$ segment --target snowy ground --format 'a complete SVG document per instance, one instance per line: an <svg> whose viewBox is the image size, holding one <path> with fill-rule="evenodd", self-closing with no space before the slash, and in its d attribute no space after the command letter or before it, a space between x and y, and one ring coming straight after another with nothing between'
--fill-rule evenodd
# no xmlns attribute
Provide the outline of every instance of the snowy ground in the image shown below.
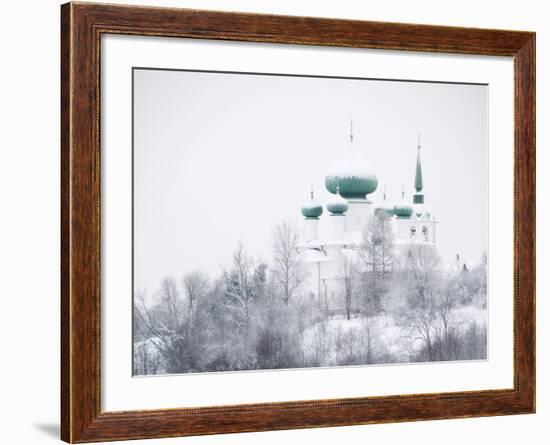
<svg viewBox="0 0 550 445"><path fill-rule="evenodd" d="M344 315L335 315L324 321L320 321L307 328L301 335L301 348L304 360L310 366L328 366L362 364L400 363L410 362L412 356L424 346L423 341L419 340L406 328L399 325L396 317L391 313L386 312L372 317L355 316L348 321ZM164 360L159 353L160 339L152 337L134 344L134 354L140 363L148 362L147 373L164 373ZM465 331L475 322L480 329L487 326L487 313L485 309L471 305L455 308L449 322L457 329ZM434 324L434 329L441 329L441 324Z"/></svg>
<svg viewBox="0 0 550 445"><path fill-rule="evenodd" d="M342 316L335 316L326 321L319 322L309 328L303 333L302 346L305 358L313 362L319 357L318 366L330 366L341 364L346 352L362 355L363 363L368 363L367 351L370 350L371 354L370 358L384 362L407 362L411 353L418 351L423 347L423 342L415 339L407 329L399 326L395 317L391 314L386 313L371 317L356 317L349 320ZM480 327L485 327L487 323L487 310L470 305L455 309L451 321L454 326L462 330L468 329L474 322Z"/></svg>

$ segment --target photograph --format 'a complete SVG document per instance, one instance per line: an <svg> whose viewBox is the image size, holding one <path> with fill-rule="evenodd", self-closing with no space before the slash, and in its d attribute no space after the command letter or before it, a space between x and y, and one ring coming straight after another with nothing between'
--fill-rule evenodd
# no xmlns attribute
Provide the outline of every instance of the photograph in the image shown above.
<svg viewBox="0 0 550 445"><path fill-rule="evenodd" d="M133 251L133 376L352 366L487 360L488 157L487 84L437 82L424 79L399 80L305 75L164 69L153 67L132 68Z"/></svg>
<svg viewBox="0 0 550 445"><path fill-rule="evenodd" d="M35 404L7 436L36 444L35 434L21 435L31 415L38 435L48 431L68 444L204 436L266 442L298 441L296 429L313 443L382 441L400 443L417 435L426 445L450 438L463 445L485 435L501 443L515 443L525 430L541 430L545 419L537 417L537 337L544 323L536 323L537 263L536 198L538 186L536 141L536 74L549 51L536 51L545 38L541 7L513 8L496 3L444 12L434 4L354 6L350 9L280 2L256 8L227 1L196 5L163 2L114 4L87 0L46 6L36 1L28 17L44 38L29 37L22 68L2 71L12 78L14 101L5 108L24 117L21 126L7 126L9 154L21 157L23 176L8 162L6 196L21 204L3 220L15 228L4 231L14 248L10 264L21 258L21 274L7 274L14 285L6 300L22 303L6 317L9 333L21 333L28 312L41 336L27 332L32 348L12 340L7 369L25 377L7 400L19 405L21 388L35 381ZM33 237L56 246L56 255L35 256ZM36 199L47 188L44 172L50 172L55 198ZM27 189L30 198L22 199L10 191ZM48 276L56 288L43 287ZM38 381L35 363L43 364ZM58 143L59 157L49 156Z"/></svg>

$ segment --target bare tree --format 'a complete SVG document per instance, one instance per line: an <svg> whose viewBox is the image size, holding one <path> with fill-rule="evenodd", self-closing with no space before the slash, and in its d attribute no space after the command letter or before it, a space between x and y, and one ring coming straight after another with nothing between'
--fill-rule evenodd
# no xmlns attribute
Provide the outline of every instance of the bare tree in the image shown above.
<svg viewBox="0 0 550 445"><path fill-rule="evenodd" d="M298 256L297 245L299 238L299 231L295 223L285 220L275 226L273 234L273 277L276 284L279 289L284 304L288 305L289 301L294 297L301 285L304 279L304 272Z"/></svg>
<svg viewBox="0 0 550 445"><path fill-rule="evenodd" d="M411 246L401 255L394 255L388 219L379 214L370 220L363 231L361 246L340 248L339 253L343 256L337 276L330 276L330 298L339 300L338 316L331 310L320 311L314 295L309 298L297 298L304 278L296 247L298 236L296 226L285 220L273 230L273 263L269 265L261 261L254 261L243 245L239 244L233 253L231 265L218 276L211 279L201 271L186 273L179 282L166 277L152 299L139 292L134 297L134 373L142 374L285 368L408 361L461 360L487 357L487 332L482 313L486 290L486 260L465 270L444 271L436 249L425 245ZM395 303L384 305L385 315L372 316L382 308L376 302L383 295ZM366 306L369 310L349 323L340 318L345 315L348 321Z"/></svg>
<svg viewBox="0 0 550 445"><path fill-rule="evenodd" d="M150 375L155 374L162 368L160 354L156 345L150 338L150 331L141 314L140 309L144 307L145 295L145 291L140 291L135 293L134 297L133 316L133 375Z"/></svg>
<svg viewBox="0 0 550 445"><path fill-rule="evenodd" d="M171 278L165 278L161 283L161 289L157 295L158 303L154 308L148 307L144 299L144 295L136 295L135 315L139 318L139 322L146 328L149 333L149 337L163 357L166 364L166 372L182 372L186 371L185 354L186 348L185 341L186 317L184 317L184 307L179 295L175 281Z"/></svg>
<svg viewBox="0 0 550 445"><path fill-rule="evenodd" d="M211 341L209 345L213 355L208 363L207 368L208 371L222 371L230 369L230 347L232 339L228 334L231 328L234 324L233 320L228 311L226 292L227 286L225 275L212 282L209 294L209 300L206 313L207 317L210 322L211 336Z"/></svg>
<svg viewBox="0 0 550 445"><path fill-rule="evenodd" d="M400 323L404 328L408 336L415 342L421 342L422 349L426 351L428 361L435 361L435 344L438 337L438 314L434 299L430 299L426 304L403 308L400 314Z"/></svg>
<svg viewBox="0 0 550 445"><path fill-rule="evenodd" d="M347 320L350 320L353 308L353 302L357 289L358 280L357 265L353 253L349 249L345 249L343 265L342 266L340 283L341 293L344 298L344 306Z"/></svg>
<svg viewBox="0 0 550 445"><path fill-rule="evenodd" d="M148 339L134 343L133 349L133 375L153 375L158 373L162 367L162 362L160 353L154 342Z"/></svg>
<svg viewBox="0 0 550 445"><path fill-rule="evenodd" d="M450 293L447 298L441 298L440 260L436 250L430 246L419 245L410 247L404 260L405 276L407 283L407 303L400 313L400 322L412 339L416 342L420 341L423 349L426 353L428 361L436 360L436 345L443 335L441 329L446 324L448 330L453 303Z"/></svg>
<svg viewBox="0 0 550 445"><path fill-rule="evenodd" d="M183 277L182 284L185 293L187 298L188 308L189 314L193 314L196 305L199 300L205 296L208 290L209 285L207 276L203 273L199 271L194 271L187 274Z"/></svg>
<svg viewBox="0 0 550 445"><path fill-rule="evenodd" d="M389 217L383 213L379 213L370 217L362 232L362 240L359 249L360 256L363 269L363 287L366 299L367 310L376 312L380 309L382 297L385 293L388 283L385 282L394 267L394 237Z"/></svg>
<svg viewBox="0 0 550 445"><path fill-rule="evenodd" d="M486 330L484 326L480 328L475 321L463 320L456 316L455 308L446 300L441 301L431 298L425 305L403 310L401 322L411 339L420 342L420 348L413 349L412 360L442 361L451 360L462 360L486 358Z"/></svg>
<svg viewBox="0 0 550 445"><path fill-rule="evenodd" d="M413 291L410 297L414 300L412 303L421 305L427 302L432 297L437 289L441 278L440 273L441 260L436 249L432 246L419 245L417 246L412 246L408 251L405 261L405 269L410 285Z"/></svg>
<svg viewBox="0 0 550 445"><path fill-rule="evenodd" d="M458 309L464 302L464 272L460 270L445 277L441 274L439 257L434 249L426 246L412 248L406 263L409 276L409 284L410 294L407 305L401 311L400 322L412 340L420 341L421 348L416 349L414 360L455 360L477 358L482 356L487 352L482 348L486 341L486 331L478 328L476 322L459 315Z"/></svg>
<svg viewBox="0 0 550 445"><path fill-rule="evenodd" d="M388 216L382 213L379 213L370 217L362 232L362 241L360 247L361 254L365 267L372 273L373 279L380 278L384 279L392 269L394 262L394 249L393 251L394 237L390 220Z"/></svg>
<svg viewBox="0 0 550 445"><path fill-rule="evenodd" d="M300 233L296 224L289 220L285 220L274 227L273 234L273 261L272 272L274 281L285 305L293 298L300 287L304 279L304 272L298 256L297 244L300 238Z"/></svg>
<svg viewBox="0 0 550 445"><path fill-rule="evenodd" d="M157 330L160 331L177 336L181 332L182 326L182 322L184 311L184 306L177 288L176 282L173 278L169 278L162 279L160 291L157 295L160 302L157 308L157 312L156 317L158 321Z"/></svg>
<svg viewBox="0 0 550 445"><path fill-rule="evenodd" d="M225 294L227 298L227 306L234 314L233 320L235 321L240 329L245 331L249 328L251 303L254 296L254 282L253 278L254 268L253 261L242 244L240 243L233 254L233 265L230 271L224 271L224 275L226 287Z"/></svg>

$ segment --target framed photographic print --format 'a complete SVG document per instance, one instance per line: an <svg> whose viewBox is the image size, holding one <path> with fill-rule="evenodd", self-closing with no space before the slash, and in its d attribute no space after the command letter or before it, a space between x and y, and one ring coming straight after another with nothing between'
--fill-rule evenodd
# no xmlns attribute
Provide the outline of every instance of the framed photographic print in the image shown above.
<svg viewBox="0 0 550 445"><path fill-rule="evenodd" d="M528 413L535 411L535 34L522 32L68 2L62 6L62 181L62 440L84 442Z"/></svg>

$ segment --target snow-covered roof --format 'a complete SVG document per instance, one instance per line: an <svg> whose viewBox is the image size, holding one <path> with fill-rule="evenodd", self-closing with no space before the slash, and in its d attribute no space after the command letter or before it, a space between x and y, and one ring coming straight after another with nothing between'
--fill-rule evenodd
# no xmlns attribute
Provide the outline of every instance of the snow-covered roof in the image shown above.
<svg viewBox="0 0 550 445"><path fill-rule="evenodd" d="M339 160L328 170L327 175L334 176L338 176L339 178L350 177L355 177L355 178L368 180L377 178L374 173L374 170L368 161L360 155L356 149L352 148L349 152L346 157Z"/></svg>
<svg viewBox="0 0 550 445"><path fill-rule="evenodd" d="M299 249L308 249L321 248L323 244L319 238L308 241L303 241L299 243L295 246Z"/></svg>
<svg viewBox="0 0 550 445"><path fill-rule="evenodd" d="M300 256L300 261L301 261L305 263L317 263L322 262L329 261L329 259L321 250L317 249L308 249L304 251L303 251Z"/></svg>
<svg viewBox="0 0 550 445"><path fill-rule="evenodd" d="M372 193L376 190L378 183L374 170L368 162L363 158L354 146L348 151L347 151L344 158L336 162L327 172L325 179L325 186L330 193L337 194L336 187L340 186L340 194L345 198L354 198L365 199L366 195Z"/></svg>

